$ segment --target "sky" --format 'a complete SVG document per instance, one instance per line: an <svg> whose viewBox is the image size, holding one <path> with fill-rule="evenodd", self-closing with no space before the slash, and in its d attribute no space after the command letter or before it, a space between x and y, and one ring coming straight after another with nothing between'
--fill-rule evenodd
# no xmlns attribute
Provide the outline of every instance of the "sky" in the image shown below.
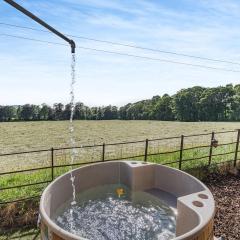
<svg viewBox="0 0 240 240"><path fill-rule="evenodd" d="M20 4L65 34L87 37L157 49L210 58L232 61L240 63L240 29L240 0L234 0L140 0L15 0ZM100 106L110 104L120 106L127 103L149 98L167 93L171 95L183 88L187 88L195 85L209 87L239 83L240 72L228 72L167 63L163 62L93 51L77 48L76 55L77 60L76 71L75 100L83 102L90 106L96 105ZM71 54L69 46L54 45L13 38L1 35L6 34L55 42L64 44L65 42L51 33L15 28L0 24L0 105L15 105L28 103L37 104L45 103L50 104L60 102L69 103ZM74 38L78 47L84 47L170 60L236 70L240 70L240 65L214 62L174 55L131 48L86 40L79 38ZM0 23L6 23L45 30L42 27L3 1L0 1Z"/></svg>

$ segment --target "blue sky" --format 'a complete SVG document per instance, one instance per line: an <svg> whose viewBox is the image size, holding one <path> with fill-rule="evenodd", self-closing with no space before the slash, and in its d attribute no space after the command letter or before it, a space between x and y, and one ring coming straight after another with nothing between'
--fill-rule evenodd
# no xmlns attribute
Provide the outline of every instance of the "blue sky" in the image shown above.
<svg viewBox="0 0 240 240"><path fill-rule="evenodd" d="M240 2L232 0L161 0L60 0L18 0L16 1L61 31L69 34L125 43L205 57L224 59L240 62L240 33L239 29L240 21ZM77 49L77 71L76 100L81 101L89 105L103 105L112 104L119 105L166 93L173 94L180 89L197 85L209 87L231 83L238 84L240 73L227 72L190 67L166 63ZM68 103L69 99L70 65L70 48L63 46L57 46L0 36L0 104L46 103L51 104L58 102ZM235 69L240 69L240 66L199 60L160 53L156 53L124 47L98 43L79 39L75 39L78 46L88 47L139 55L197 64ZM43 28L32 21L2 1L0 1L0 22L26 26L41 29ZM48 33L17 29L0 25L0 34L10 34L56 42L65 43L50 33Z"/></svg>

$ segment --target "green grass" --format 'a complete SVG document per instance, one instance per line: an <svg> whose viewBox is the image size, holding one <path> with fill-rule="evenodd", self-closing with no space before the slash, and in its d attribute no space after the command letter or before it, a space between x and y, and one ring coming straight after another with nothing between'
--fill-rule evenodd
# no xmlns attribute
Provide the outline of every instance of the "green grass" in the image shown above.
<svg viewBox="0 0 240 240"><path fill-rule="evenodd" d="M2 176L0 182L2 188L10 186L14 186L19 185L45 181L51 181L51 168L46 170L39 170L31 172L14 174ZM16 188L2 191L0 197L0 201L10 201L16 198L25 198L31 196L35 196L41 193L42 191L47 185L46 183L40 185L21 187L23 188ZM185 160L207 156L209 153L209 148L199 148L183 151L183 156L182 169L185 170L192 168L207 166L209 162L209 158L207 157L198 160L184 161ZM179 151L174 153L169 153L163 155L159 154L148 156L148 161L158 163L164 164L169 163L168 165L172 167L178 168L179 166L178 159L179 161ZM234 151L235 147L235 143L227 146L221 146L213 150L213 155L218 154ZM216 164L223 161L230 160L234 159L234 153L230 153L230 154L222 156L213 156L211 162L212 164ZM54 168L54 178L70 170L70 167L63 167L59 168ZM132 158L130 157L128 158L131 159L143 161L145 159L142 157ZM138 152L134 155L142 154L142 152Z"/></svg>
<svg viewBox="0 0 240 240"><path fill-rule="evenodd" d="M147 121L75 121L77 145L86 144L98 144L104 142L108 143L149 139L193 134L236 129L240 127L240 123L191 123L169 122ZM2 137L0 141L0 148L2 152L21 151L44 148L59 147L68 145L68 122L64 121L62 122L42 122L0 123L0 133ZM13 171L22 169L37 168L51 165L51 152L44 152L0 157L1 165L1 172ZM169 162L171 167L178 167L180 163L172 163L179 160L179 152L166 154L158 154L164 152L179 150L180 146L180 138L177 139L149 142L149 154L153 153L156 155L148 156L148 161L164 164ZM1 176L0 181L1 188L51 180L51 170L49 169ZM105 160L124 158L130 158L143 161L143 157L132 158L131 156L144 155L145 146L145 142L133 144L121 144L113 146L106 146ZM2 190L0 194L0 201L9 201L14 199L30 197L40 194L47 184L40 184L35 186L31 186L6 190ZM79 149L75 159L77 163L97 161L101 160L102 156L102 147L84 148ZM210 135L198 137L185 138L184 143L184 148L210 144ZM186 150L183 153L183 160L205 156L209 155L209 147ZM54 152L54 165L70 164L70 150L58 150ZM190 168L208 165L209 157L182 163L182 169L186 170ZM216 136L220 144L236 141L236 132L227 134L217 134ZM235 144L220 147L213 149L213 154L230 152L235 150ZM233 160L234 154L232 153L225 156L220 156L212 157L212 163L218 163L227 160ZM69 166L64 168L54 168L54 177L58 176L69 170Z"/></svg>
<svg viewBox="0 0 240 240"><path fill-rule="evenodd" d="M1 231L0 229L0 240L40 240L40 236L39 229L35 228L37 229L19 229L8 231Z"/></svg>

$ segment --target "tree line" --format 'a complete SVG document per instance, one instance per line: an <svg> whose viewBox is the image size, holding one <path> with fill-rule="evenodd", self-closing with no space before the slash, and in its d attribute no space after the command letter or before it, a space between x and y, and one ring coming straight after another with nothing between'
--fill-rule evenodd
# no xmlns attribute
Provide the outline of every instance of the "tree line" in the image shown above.
<svg viewBox="0 0 240 240"><path fill-rule="evenodd" d="M160 96L155 96L150 99L140 101L133 103L129 103L119 108L111 105L100 107L89 107L80 102L76 102L74 110L74 120L109 120L113 119L128 120L139 120L186 121L240 121L240 84L234 86L230 83L229 85L210 88L206 88L198 86L180 90L175 94L171 96L167 94ZM70 118L71 110L70 104L65 105L61 103L55 103L52 107L46 104L36 105L31 104L8 106L0 106L0 122L15 121L29 121L52 120L67 120Z"/></svg>

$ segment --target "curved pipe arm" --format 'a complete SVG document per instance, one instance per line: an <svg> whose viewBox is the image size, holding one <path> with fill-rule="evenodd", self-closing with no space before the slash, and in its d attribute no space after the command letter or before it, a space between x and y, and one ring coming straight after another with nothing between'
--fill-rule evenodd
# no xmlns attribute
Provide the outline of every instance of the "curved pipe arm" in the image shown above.
<svg viewBox="0 0 240 240"><path fill-rule="evenodd" d="M76 44L75 43L72 39L70 39L60 32L58 31L54 28L36 16L30 12L26 9L21 6L14 1L12 0L3 0L18 10L32 19L41 25L46 28L53 33L69 43L71 47L71 52L74 53L75 53Z"/></svg>

